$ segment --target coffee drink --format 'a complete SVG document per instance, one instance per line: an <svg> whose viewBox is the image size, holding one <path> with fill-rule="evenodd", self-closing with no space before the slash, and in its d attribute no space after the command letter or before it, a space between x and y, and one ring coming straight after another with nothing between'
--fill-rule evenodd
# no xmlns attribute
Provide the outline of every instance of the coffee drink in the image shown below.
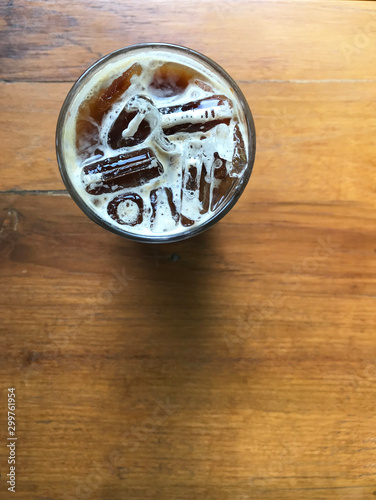
<svg viewBox="0 0 376 500"><path fill-rule="evenodd" d="M146 44L117 51L98 62L80 78L68 96L59 119L57 135L58 159L63 178L70 192L86 213L102 225L122 235L148 241L168 241L182 239L203 230L232 206L247 182L253 165L255 145L253 121L247 103L236 85L224 71L208 59L191 50L166 44Z"/></svg>

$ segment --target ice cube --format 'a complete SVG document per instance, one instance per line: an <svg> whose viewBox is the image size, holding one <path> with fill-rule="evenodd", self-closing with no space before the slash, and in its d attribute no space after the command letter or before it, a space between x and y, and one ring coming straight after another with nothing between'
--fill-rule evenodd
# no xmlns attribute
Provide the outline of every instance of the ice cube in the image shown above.
<svg viewBox="0 0 376 500"><path fill-rule="evenodd" d="M214 95L205 98L179 105L159 108L162 118L161 126L166 135L171 135L182 132L186 133L205 132L222 123L229 125L232 117L232 103L225 95Z"/></svg>
<svg viewBox="0 0 376 500"><path fill-rule="evenodd" d="M210 172L208 172L205 164L203 163L201 168L201 172L199 186L199 200L201 204L200 214L205 214L208 212L210 204L210 195L211 187Z"/></svg>
<svg viewBox="0 0 376 500"><path fill-rule="evenodd" d="M111 218L121 225L135 226L143 222L144 203L141 197L135 193L126 193L118 196L108 203L107 211Z"/></svg>
<svg viewBox="0 0 376 500"><path fill-rule="evenodd" d="M236 175L238 178L242 174L247 164L247 158L243 136L242 136L239 125L240 124L236 123L234 129L233 135L234 141L234 152L232 162L232 166L231 173Z"/></svg>
<svg viewBox="0 0 376 500"><path fill-rule="evenodd" d="M211 210L214 211L218 209L222 204L226 202L231 195L233 188L238 180L230 175L227 169L227 161L220 157L218 153L214 153L213 173L214 179L214 184L212 193L211 206Z"/></svg>
<svg viewBox="0 0 376 500"><path fill-rule="evenodd" d="M142 185L161 175L164 170L162 165L157 158L149 148L143 149L94 162L85 166L82 171L82 179L85 185L85 188L88 193L94 195L117 191L121 189L133 187Z"/></svg>
<svg viewBox="0 0 376 500"><path fill-rule="evenodd" d="M200 213L202 206L200 199L200 184L202 161L201 154L194 157L187 158L187 162L183 169L182 174L181 197L181 214L180 218L182 226L191 226L200 217Z"/></svg>
<svg viewBox="0 0 376 500"><path fill-rule="evenodd" d="M174 202L172 189L168 187L161 187L150 192L150 201L152 209L151 220L151 230L158 230L161 221L164 228L171 229L179 222L179 214L177 210L175 202Z"/></svg>
<svg viewBox="0 0 376 500"><path fill-rule="evenodd" d="M142 67L136 62L120 76L114 80L109 86L100 89L93 94L89 98L82 102L79 108L76 123L76 143L78 154L86 158L92 155L91 147L99 142L99 126L102 122L104 116L129 87L131 83L131 78L135 75L141 75Z"/></svg>

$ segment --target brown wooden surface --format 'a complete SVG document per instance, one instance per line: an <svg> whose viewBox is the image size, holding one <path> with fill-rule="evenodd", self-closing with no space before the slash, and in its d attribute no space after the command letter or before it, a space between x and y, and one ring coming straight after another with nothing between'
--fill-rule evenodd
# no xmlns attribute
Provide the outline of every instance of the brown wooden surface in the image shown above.
<svg viewBox="0 0 376 500"><path fill-rule="evenodd" d="M1 122L0 233L0 411L0 499L73 500L362 500L373 499L376 491L376 171L376 6L374 2L262 2L242 0L186 2L42 1L4 1L1 8L0 118ZM144 41L166 41L184 44L212 56L239 81L254 114L258 134L256 163L251 181L238 204L215 228L189 241L171 245L151 246L125 241L90 222L67 195L57 169L54 150L54 129L61 104L74 79L101 55L125 45ZM6 388L17 387L17 494L7 492Z"/></svg>

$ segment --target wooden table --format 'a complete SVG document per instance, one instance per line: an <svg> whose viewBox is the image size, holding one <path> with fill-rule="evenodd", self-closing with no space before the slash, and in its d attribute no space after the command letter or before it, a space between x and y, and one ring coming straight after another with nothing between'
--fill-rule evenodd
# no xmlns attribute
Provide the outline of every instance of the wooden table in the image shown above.
<svg viewBox="0 0 376 500"><path fill-rule="evenodd" d="M0 382L0 499L13 498L8 490L7 388L16 388L16 498L46 500L282 500L371 499L376 493L376 237L376 115L376 6L372 1L314 2L229 0L149 1L81 0L77 3L60 0L14 0L1 3L1 77L0 284L1 321ZM88 220L66 193L55 161L54 136L58 112L73 81L96 59L117 48L142 41L165 41L189 46L215 59L238 81L253 111L258 134L256 163L249 186L234 209L215 228L189 241L160 246L137 244L111 234Z"/></svg>

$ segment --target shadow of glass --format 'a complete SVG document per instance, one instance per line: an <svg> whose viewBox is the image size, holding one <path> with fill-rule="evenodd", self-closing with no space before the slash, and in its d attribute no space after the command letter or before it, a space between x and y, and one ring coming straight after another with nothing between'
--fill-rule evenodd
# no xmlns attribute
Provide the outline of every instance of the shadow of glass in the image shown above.
<svg viewBox="0 0 376 500"><path fill-rule="evenodd" d="M234 303L240 295L228 293L228 284L234 272L231 242L223 238L235 235L233 228L216 227L189 240L172 244L152 245L123 242L115 251L117 263L126 267L131 278L127 290L116 298L115 310L124 310L119 342L126 354L120 369L124 377L124 399L120 406L127 412L122 421L124 439L120 438L119 463L128 470L125 479L129 488L136 488L138 497L153 498L158 490L161 498L179 495L183 498L192 487L198 490L202 487L201 480L206 477L221 448L218 438L218 424L225 429L244 382L234 370L234 362L223 339L223 333L237 323L239 312ZM203 459L207 472L200 470ZM236 429L229 432L236 439ZM179 477L179 485L174 478ZM145 486L140 490L141 483Z"/></svg>

